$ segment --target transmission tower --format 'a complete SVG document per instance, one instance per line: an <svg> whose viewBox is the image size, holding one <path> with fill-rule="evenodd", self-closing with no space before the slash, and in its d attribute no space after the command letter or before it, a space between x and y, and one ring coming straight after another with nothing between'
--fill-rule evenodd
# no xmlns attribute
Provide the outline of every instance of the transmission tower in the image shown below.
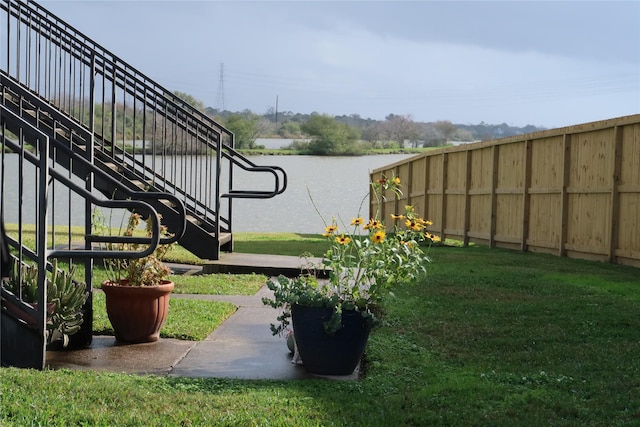
<svg viewBox="0 0 640 427"><path fill-rule="evenodd" d="M220 63L219 81L216 102L216 106L219 112L226 110L225 109L224 85L224 64Z"/></svg>

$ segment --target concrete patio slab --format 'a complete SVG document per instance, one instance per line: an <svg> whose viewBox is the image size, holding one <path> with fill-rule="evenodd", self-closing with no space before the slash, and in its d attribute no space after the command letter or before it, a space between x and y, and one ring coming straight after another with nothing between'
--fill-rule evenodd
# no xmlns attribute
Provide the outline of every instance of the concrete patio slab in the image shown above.
<svg viewBox="0 0 640 427"><path fill-rule="evenodd" d="M197 343L193 341L188 341L164 338L152 343L119 345L113 336L94 336L90 348L68 351L69 350L47 351L46 358L46 366L50 369L72 369L115 372L135 374L167 375L172 369Z"/></svg>
<svg viewBox="0 0 640 427"><path fill-rule="evenodd" d="M309 378L328 378L344 380L354 380L359 378L359 369L349 376L319 376L308 373L303 366L291 363L292 355L288 349L284 338L272 335L269 325L276 322L278 312L262 303L262 298L273 294L265 285L255 295L190 295L174 294L171 298L211 299L231 302L238 307L237 311L204 340L199 342L162 338L154 343L119 345L112 336L94 336L91 348L71 351L48 351L46 365L50 370L62 368L182 377L293 380ZM293 272L299 267L300 258L296 257L267 256L246 254L234 254L241 270L253 263L268 269L283 268ZM190 274L201 274L192 266L174 266L175 270L186 271ZM229 257L225 257L228 267ZM243 271L232 270L236 273Z"/></svg>

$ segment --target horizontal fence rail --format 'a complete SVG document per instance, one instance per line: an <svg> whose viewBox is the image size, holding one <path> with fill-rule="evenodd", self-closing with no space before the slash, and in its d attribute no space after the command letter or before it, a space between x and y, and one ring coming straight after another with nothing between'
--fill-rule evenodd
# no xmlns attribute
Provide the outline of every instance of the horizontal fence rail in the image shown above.
<svg viewBox="0 0 640 427"><path fill-rule="evenodd" d="M372 171L371 180L377 180L384 176L399 176L404 185L404 193L399 201L388 197L383 210L385 216L398 212L403 205L413 205L419 213L433 222L430 231L446 238L501 247L640 266L640 115L628 116L501 139L430 151Z"/></svg>

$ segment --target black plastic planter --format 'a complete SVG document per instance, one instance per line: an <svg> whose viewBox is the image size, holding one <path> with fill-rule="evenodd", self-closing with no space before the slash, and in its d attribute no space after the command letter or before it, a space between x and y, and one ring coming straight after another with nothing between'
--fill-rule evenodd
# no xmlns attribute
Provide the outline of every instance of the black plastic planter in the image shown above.
<svg viewBox="0 0 640 427"><path fill-rule="evenodd" d="M292 319L296 344L301 358L307 371L315 374L326 375L351 375L360 361L366 345L371 328L359 312L344 310L342 316L342 328L332 335L326 333L323 325L331 316L332 310L327 308L292 305Z"/></svg>

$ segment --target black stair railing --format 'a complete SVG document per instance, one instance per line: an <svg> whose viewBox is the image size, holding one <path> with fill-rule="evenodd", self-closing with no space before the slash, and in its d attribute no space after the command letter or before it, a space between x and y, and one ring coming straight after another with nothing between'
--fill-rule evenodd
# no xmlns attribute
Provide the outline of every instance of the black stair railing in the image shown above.
<svg viewBox="0 0 640 427"><path fill-rule="evenodd" d="M232 199L237 198L270 198L282 193L287 185L286 174L280 167L257 166L233 149L234 135L204 113L196 109L34 2L0 0L0 20L3 24L0 36L0 67L7 75L86 128L93 136L90 143L107 167L125 172L154 190L174 194L184 203L191 218L217 237L232 230ZM239 188L240 176L235 176L236 171L265 174L273 183L272 189L259 191ZM228 175L222 180L222 170Z"/></svg>
<svg viewBox="0 0 640 427"><path fill-rule="evenodd" d="M184 204L175 196L167 193L129 192L127 200L105 200L85 188L85 182L95 179L114 180L110 176L64 144L49 136L0 103L0 210L2 218L14 218L7 240L13 249L13 255L21 265L26 262L35 262L39 273L52 269L50 260L54 258L68 259L70 263L81 261L85 264L85 279L88 289L92 289L93 258L139 258L152 253L159 244L168 244L176 241L185 233L186 215ZM45 274L38 274L38 301L44 302L35 308L22 304L20 295L15 295L0 286L2 305L0 320L0 361L5 365L43 369L45 365L46 295ZM95 224L88 217L79 242L70 226L61 226L51 219L51 201L66 190L75 193L87 218L96 206L108 210L135 211L152 220L152 234L151 238L114 235L98 235L93 233ZM161 238L159 215L150 202L163 199L171 205L182 226L171 230L175 235L169 239ZM85 307L85 319L80 332L71 337L75 345L83 346L90 344L92 332L92 299L89 298ZM8 313L7 306L21 304L21 309L33 312L33 318L38 319L36 326L26 324ZM109 244L136 243L143 245L140 251L101 250ZM65 156L67 169L50 159ZM70 217L70 211L78 208L70 198L65 216ZM83 170L84 180L76 178L72 168ZM29 193L25 180L33 187ZM11 186L17 187L17 191L10 191ZM27 218L31 212L34 219Z"/></svg>

